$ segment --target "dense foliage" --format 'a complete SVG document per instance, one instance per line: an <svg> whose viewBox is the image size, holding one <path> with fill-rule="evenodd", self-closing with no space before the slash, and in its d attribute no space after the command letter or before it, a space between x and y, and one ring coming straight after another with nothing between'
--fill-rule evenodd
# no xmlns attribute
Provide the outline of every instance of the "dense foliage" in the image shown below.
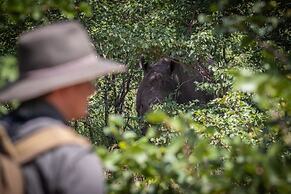
<svg viewBox="0 0 291 194"><path fill-rule="evenodd" d="M115 134L119 141L119 148L109 152L108 150L99 148L98 153L103 159L106 169L108 169L108 184L110 193L255 193L290 193L290 156L288 152L290 148L290 136L285 138L283 142L279 141L268 145L264 141L256 145L251 145L241 140L239 136L229 138L224 135L223 140L228 146L220 146L213 144L211 136L215 133L211 128L207 128L194 121L190 114L182 114L172 119L162 112L156 112L148 115L148 120L153 123L165 125L173 130L178 131L179 135L167 146L157 146L149 142L155 137L155 129L153 129L144 137L137 139L135 134L130 131L120 133L123 123L120 117L111 117L110 122L110 126L104 130ZM270 134L261 134L261 138L268 138Z"/></svg>
<svg viewBox="0 0 291 194"><path fill-rule="evenodd" d="M17 75L15 68L15 40L20 33L37 25L72 18L77 19L85 25L99 54L127 64L128 72L120 75L110 76L96 80L97 95L91 97L89 103L89 116L81 121L75 121L71 123L80 133L89 137L94 144L99 145L97 151L103 160L108 180L108 193L115 193L290 193L291 175L290 147L291 79L290 30L291 4L286 1L265 0L261 1L252 0L245 2L238 1L166 0L83 1L33 1L29 0L17 1L0 0L0 54L1 58L0 75L0 85L9 80L15 79ZM142 73L137 64L142 54L150 64L162 57L169 56L191 65L198 63L213 71L214 83L201 83L198 88L215 93L217 98L202 107L195 101L184 105L177 104L170 99L152 108L156 111L147 115L146 119L150 128L147 136L141 138L140 129L144 125L143 118L138 118L135 109L135 95ZM13 108L16 104L6 104L0 107L1 115Z"/></svg>

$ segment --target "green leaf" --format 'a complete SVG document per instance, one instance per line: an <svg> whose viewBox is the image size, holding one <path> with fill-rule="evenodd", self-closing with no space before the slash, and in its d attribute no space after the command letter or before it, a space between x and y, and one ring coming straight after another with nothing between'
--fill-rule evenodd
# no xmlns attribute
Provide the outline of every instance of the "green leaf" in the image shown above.
<svg viewBox="0 0 291 194"><path fill-rule="evenodd" d="M92 10L91 6L87 3L85 2L81 2L79 6L80 11L86 13L84 14L88 17L91 17L93 13Z"/></svg>
<svg viewBox="0 0 291 194"><path fill-rule="evenodd" d="M162 111L158 110L147 114L145 117L148 122L154 124L159 124L164 122L168 117L166 113Z"/></svg>

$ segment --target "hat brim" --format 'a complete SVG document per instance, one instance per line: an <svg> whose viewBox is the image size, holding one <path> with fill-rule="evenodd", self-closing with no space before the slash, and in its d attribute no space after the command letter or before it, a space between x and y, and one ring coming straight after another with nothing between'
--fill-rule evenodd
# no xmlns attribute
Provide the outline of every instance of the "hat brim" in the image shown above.
<svg viewBox="0 0 291 194"><path fill-rule="evenodd" d="M77 60L64 64L53 67L37 70L32 71L28 73L24 76L1 89L0 92L0 102L8 102L14 100L24 101L32 99L41 96L57 89L66 87L93 80L103 75L112 74L122 72L126 70L125 66L119 63L115 62L99 57L94 54L92 54Z"/></svg>

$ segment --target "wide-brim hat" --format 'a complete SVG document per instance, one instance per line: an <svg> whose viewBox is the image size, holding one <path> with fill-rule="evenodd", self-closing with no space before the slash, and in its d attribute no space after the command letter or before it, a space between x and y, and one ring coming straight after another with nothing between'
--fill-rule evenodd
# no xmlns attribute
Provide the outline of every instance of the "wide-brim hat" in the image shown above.
<svg viewBox="0 0 291 194"><path fill-rule="evenodd" d="M11 83L7 84L4 88L0 89L0 102L6 102L14 100L25 101L41 96L55 90L93 80L100 76L109 74L122 72L126 69L124 65L98 56L93 46L87 33L81 25L77 22L67 22L63 23L59 23L35 29L20 36L18 43L18 55L19 79Z"/></svg>

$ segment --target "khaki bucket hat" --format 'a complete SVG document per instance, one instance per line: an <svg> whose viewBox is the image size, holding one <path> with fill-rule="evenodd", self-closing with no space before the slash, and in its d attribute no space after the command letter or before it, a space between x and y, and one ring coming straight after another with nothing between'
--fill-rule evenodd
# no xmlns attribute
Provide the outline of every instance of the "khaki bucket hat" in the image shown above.
<svg viewBox="0 0 291 194"><path fill-rule="evenodd" d="M85 29L77 22L65 22L50 25L38 28L30 32L25 33L20 36L18 43L18 58L19 78L15 81L6 85L0 89L0 102L6 102L14 100L24 101L32 99L48 93L57 89L93 80L100 76L109 74L122 72L126 70L125 65L102 58L98 56Z"/></svg>

